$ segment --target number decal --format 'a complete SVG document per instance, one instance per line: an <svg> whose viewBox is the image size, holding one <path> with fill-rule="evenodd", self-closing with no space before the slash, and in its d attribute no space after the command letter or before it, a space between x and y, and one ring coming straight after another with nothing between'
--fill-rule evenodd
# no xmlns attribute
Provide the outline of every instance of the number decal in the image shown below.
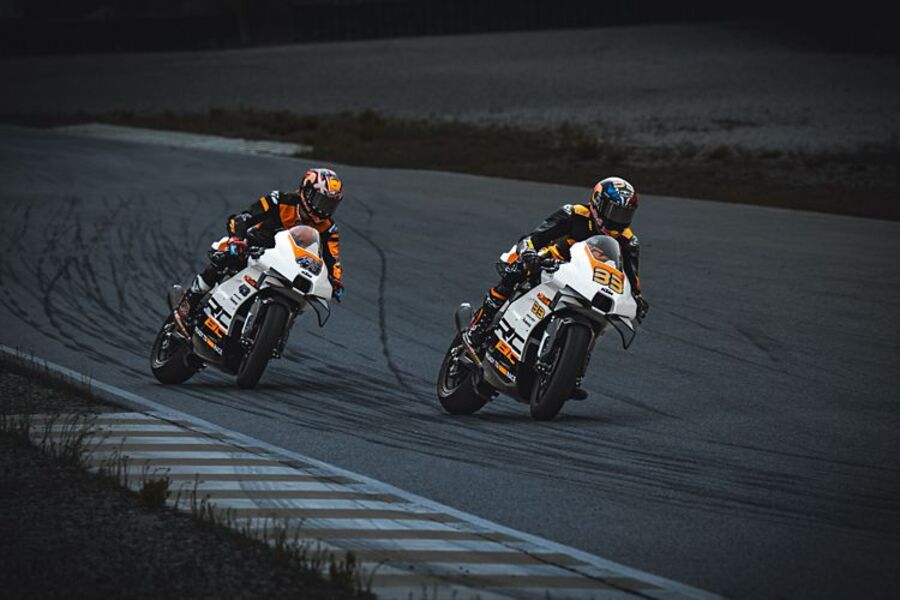
<svg viewBox="0 0 900 600"><path fill-rule="evenodd" d="M517 356L512 349L506 342L499 339L495 347L501 354L509 360L511 364L515 364L517 361Z"/></svg>
<svg viewBox="0 0 900 600"><path fill-rule="evenodd" d="M622 277L616 274L614 274L604 269L598 267L594 269L593 276L593 282L603 285L608 285L615 292L621 294L624 290L624 283Z"/></svg>

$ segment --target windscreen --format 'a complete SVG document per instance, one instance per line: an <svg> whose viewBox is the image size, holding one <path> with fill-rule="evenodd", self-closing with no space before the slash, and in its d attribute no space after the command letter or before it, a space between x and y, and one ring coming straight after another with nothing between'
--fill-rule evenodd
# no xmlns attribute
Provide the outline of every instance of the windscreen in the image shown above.
<svg viewBox="0 0 900 600"><path fill-rule="evenodd" d="M298 225L289 229L289 233L297 247L304 249L319 255L319 233L311 227L302 225ZM311 247L315 245L315 249Z"/></svg>
<svg viewBox="0 0 900 600"><path fill-rule="evenodd" d="M621 253L619 245L611 236L599 235L589 238L585 241L593 257L597 260L603 262L612 262L616 269L622 271L622 264Z"/></svg>

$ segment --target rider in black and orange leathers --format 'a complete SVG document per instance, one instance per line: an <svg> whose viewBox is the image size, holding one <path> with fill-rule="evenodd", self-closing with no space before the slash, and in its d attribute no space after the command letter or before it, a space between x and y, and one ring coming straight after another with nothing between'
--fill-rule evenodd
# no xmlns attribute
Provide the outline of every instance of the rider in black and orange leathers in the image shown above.
<svg viewBox="0 0 900 600"><path fill-rule="evenodd" d="M486 294L482 305L475 314L465 337L470 346L480 352L490 333L494 316L536 263L547 257L565 261L570 260L569 249L572 244L599 234L609 235L618 241L622 254L625 273L630 282L632 293L638 305L638 319L643 319L649 307L641 292L639 276L639 241L629 226L637 207L637 195L632 185L623 179L609 176L595 185L590 202L583 204L565 205L553 213L537 228L519 241L514 252L507 257L506 264L501 264L501 281Z"/></svg>
<svg viewBox="0 0 900 600"><path fill-rule="evenodd" d="M296 191L285 193L274 191L262 197L243 212L229 217L226 227L228 236L213 244L209 252L210 264L194 278L175 314L182 325L187 325L197 301L229 272L244 266L246 260L247 244L242 240L249 239L256 246L271 247L274 243L274 235L279 231L298 225L305 225L316 229L320 235L324 260L333 289L333 297L340 301L344 292L338 228L332 217L343 196L343 184L333 170L321 168L307 170Z"/></svg>

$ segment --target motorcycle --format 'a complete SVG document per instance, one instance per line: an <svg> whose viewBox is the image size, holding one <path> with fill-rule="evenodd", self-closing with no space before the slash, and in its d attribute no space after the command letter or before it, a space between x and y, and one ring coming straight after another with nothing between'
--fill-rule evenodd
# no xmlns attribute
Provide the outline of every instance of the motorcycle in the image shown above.
<svg viewBox="0 0 900 600"><path fill-rule="evenodd" d="M208 364L235 376L239 388L252 388L257 384L270 360L281 356L296 318L309 308L315 312L319 326L323 327L330 317L329 299L332 295L332 288L323 259L319 234L314 228L300 225L277 233L274 237L274 248L249 247L246 265L212 288L199 302L191 330L181 326L174 315L184 293L182 286L174 285L167 296L170 313L156 337L151 354L151 369L155 377L164 384L183 383Z"/></svg>
<svg viewBox="0 0 900 600"><path fill-rule="evenodd" d="M613 329L619 334L624 349L628 349L636 335L637 303L632 297L630 284L623 271L621 252L617 242L609 236L598 235L570 246L571 261L563 262L544 256L495 316L484 356L467 344L463 335L472 320L472 306L462 302L455 314L456 334L442 362L437 383L437 395L444 410L451 414L473 414L501 393L530 406L530 415L536 420L552 420L559 412L583 377L597 339ZM501 257L503 262L511 262L512 250Z"/></svg>

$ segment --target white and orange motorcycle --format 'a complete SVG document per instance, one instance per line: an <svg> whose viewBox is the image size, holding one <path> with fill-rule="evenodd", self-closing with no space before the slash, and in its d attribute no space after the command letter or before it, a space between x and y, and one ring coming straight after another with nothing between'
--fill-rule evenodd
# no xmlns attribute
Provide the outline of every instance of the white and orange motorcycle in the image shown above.
<svg viewBox="0 0 900 600"><path fill-rule="evenodd" d="M301 225L276 233L273 248L256 248L251 253L246 266L212 288L200 302L196 324L190 332L180 330L172 314L183 296L182 288L176 285L169 291L168 300L170 312L154 342L151 355L151 369L157 379L164 384L177 384L187 380L206 365L212 365L236 377L238 386L250 389L257 384L271 358L280 357L295 319L309 307L316 313L319 325L323 326L330 316L329 301L332 295L332 286L323 260L319 235L315 229Z"/></svg>
<svg viewBox="0 0 900 600"><path fill-rule="evenodd" d="M585 372L596 340L612 329L618 332L626 350L634 340L637 305L631 294L630 284L624 273L619 244L610 236L598 235L570 246L571 260L567 262L544 260L498 312L494 319L492 334L483 358L463 342L462 334L468 327L472 317L472 307L467 303L460 304L455 316L457 333L443 361L438 377L437 392L441 405L450 414L473 414L501 392L530 406L530 413L535 420L551 420L558 414Z"/></svg>

